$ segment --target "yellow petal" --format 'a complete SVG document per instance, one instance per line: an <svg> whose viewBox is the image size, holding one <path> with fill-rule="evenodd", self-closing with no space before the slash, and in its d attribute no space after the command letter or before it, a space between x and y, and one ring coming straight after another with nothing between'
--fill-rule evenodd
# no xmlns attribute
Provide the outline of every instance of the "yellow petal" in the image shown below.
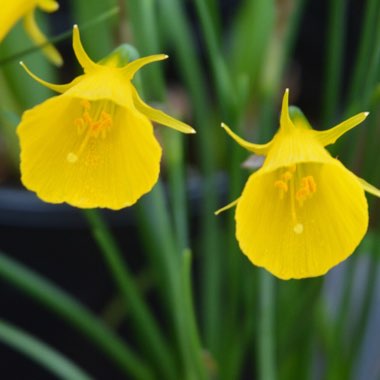
<svg viewBox="0 0 380 380"><path fill-rule="evenodd" d="M223 207L214 212L215 215L218 215L223 212L231 208L236 206L239 201L240 198L237 199Z"/></svg>
<svg viewBox="0 0 380 380"><path fill-rule="evenodd" d="M137 59L127 64L122 70L124 74L125 75L130 79L132 79L138 70L139 70L144 66L150 63L167 59L169 57L165 54L160 54L156 55L153 55Z"/></svg>
<svg viewBox="0 0 380 380"><path fill-rule="evenodd" d="M78 77L71 83L76 85L72 85L65 93L64 96L74 97L86 99L94 101L97 100L107 99L123 107L127 107L131 109L135 110L135 106L132 97L132 84L121 72L118 68L103 66L98 65L97 69L87 74Z"/></svg>
<svg viewBox="0 0 380 380"><path fill-rule="evenodd" d="M100 115L102 106L108 107L108 111L112 117L112 125L105 136L90 137L86 142L86 131L79 133L74 121L83 115L83 104L87 106L88 102L62 95L52 98L31 110L25 112L17 131L20 139L22 183L29 189L33 191L46 202L59 203L65 202L80 208L104 207L112 209L118 209L131 205L152 188L158 179L161 149L154 136L151 123L142 115L136 112L132 112L109 102L91 102L91 107L98 107L94 115Z"/></svg>
<svg viewBox="0 0 380 380"><path fill-rule="evenodd" d="M72 83L59 85L60 84L53 84L43 80L30 71L28 67L22 62L20 62L20 64L28 74L31 77L39 83L44 86L56 92L61 93L65 92L73 86L79 81L79 77L70 82Z"/></svg>
<svg viewBox="0 0 380 380"><path fill-rule="evenodd" d="M90 72L97 69L98 65L90 59L83 47L83 46L80 39L80 34L79 29L77 25L73 25L73 47L75 54L76 57L78 61L86 73Z"/></svg>
<svg viewBox="0 0 380 380"><path fill-rule="evenodd" d="M62 57L52 44L48 43L46 36L42 32L36 23L34 14L34 10L31 10L25 15L24 20L24 26L29 35L34 42L38 45L46 45L42 49L43 52L49 60L57 66L61 66L63 63Z"/></svg>
<svg viewBox="0 0 380 380"><path fill-rule="evenodd" d="M59 5L57 1L53 0L38 0L37 2L40 9L46 12L51 13L56 11L59 9Z"/></svg>
<svg viewBox="0 0 380 380"><path fill-rule="evenodd" d="M269 142L265 144L257 144L251 143L241 138L230 129L226 124L222 123L221 126L237 143L249 151L250 151L258 155L266 155L268 152L271 146L271 142Z"/></svg>
<svg viewBox="0 0 380 380"><path fill-rule="evenodd" d="M363 189L367 192L377 197L380 197L380 190L374 186L365 181L364 179L357 177Z"/></svg>
<svg viewBox="0 0 380 380"><path fill-rule="evenodd" d="M302 111L299 108L295 106L289 106L289 114L292 121L295 127L301 129L311 130L312 128L309 122L306 118Z"/></svg>
<svg viewBox="0 0 380 380"><path fill-rule="evenodd" d="M327 163L334 159L327 151L315 138L314 131L303 128L294 128L290 133L284 133L278 132L273 139L265 161L262 170L269 172L285 166L291 166L303 162L312 162Z"/></svg>
<svg viewBox="0 0 380 380"><path fill-rule="evenodd" d="M15 24L20 19L29 12L34 9L35 5L35 1L31 0L14 0L10 1L2 1L0 9L0 43L6 35Z"/></svg>
<svg viewBox="0 0 380 380"><path fill-rule="evenodd" d="M131 85L132 91L134 104L137 110L139 111L151 120L158 123L169 127L184 133L197 133L194 129L188 125L174 118L159 110L153 108L146 104L139 96L135 88Z"/></svg>
<svg viewBox="0 0 380 380"><path fill-rule="evenodd" d="M295 181L293 192L289 184L288 190L276 187L276 182L289 169L285 168L272 172L257 171L249 178L237 206L235 217L236 221L236 235L241 249L254 264L265 268L277 277L283 279L313 277L322 275L352 254L366 232L368 225L368 216L367 203L361 185L355 176L335 159L328 164L306 163L298 165L294 175L314 177L315 183L315 192L301 204L296 202L294 195L301 182ZM293 193L293 202L290 198Z"/></svg>
<svg viewBox="0 0 380 380"><path fill-rule="evenodd" d="M290 117L289 112L289 89L286 89L283 98L282 102L282 106L280 118L280 127L281 131L286 132L290 132L294 129L294 125Z"/></svg>
<svg viewBox="0 0 380 380"><path fill-rule="evenodd" d="M348 131L363 122L369 114L368 112L362 112L348 119L334 127L330 129L323 131L314 131L316 137L321 144L325 146L335 143L338 138L339 138Z"/></svg>

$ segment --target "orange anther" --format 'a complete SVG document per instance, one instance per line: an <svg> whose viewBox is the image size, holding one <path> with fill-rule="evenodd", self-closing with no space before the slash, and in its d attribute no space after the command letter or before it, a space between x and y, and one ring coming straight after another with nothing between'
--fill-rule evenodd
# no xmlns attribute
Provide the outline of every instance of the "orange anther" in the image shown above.
<svg viewBox="0 0 380 380"><path fill-rule="evenodd" d="M290 181L288 180L292 179L293 175L291 171L287 171L282 175L282 179L285 181Z"/></svg>
<svg viewBox="0 0 380 380"><path fill-rule="evenodd" d="M288 190L288 186L287 183L281 180L278 180L274 182L274 186L279 189L285 192L289 191Z"/></svg>
<svg viewBox="0 0 380 380"><path fill-rule="evenodd" d="M86 111L90 110L91 106L91 104L88 100L84 99L81 101L81 105Z"/></svg>

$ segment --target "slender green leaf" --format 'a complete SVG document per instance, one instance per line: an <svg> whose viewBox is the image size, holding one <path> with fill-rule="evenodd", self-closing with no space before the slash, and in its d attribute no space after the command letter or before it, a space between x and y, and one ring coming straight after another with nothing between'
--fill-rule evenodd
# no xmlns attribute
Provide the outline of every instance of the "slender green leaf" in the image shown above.
<svg viewBox="0 0 380 380"><path fill-rule="evenodd" d="M0 340L4 343L23 354L30 359L38 363L47 370L59 378L66 380L90 380L93 378L87 374L75 364L51 347L17 327L3 320L0 320Z"/></svg>

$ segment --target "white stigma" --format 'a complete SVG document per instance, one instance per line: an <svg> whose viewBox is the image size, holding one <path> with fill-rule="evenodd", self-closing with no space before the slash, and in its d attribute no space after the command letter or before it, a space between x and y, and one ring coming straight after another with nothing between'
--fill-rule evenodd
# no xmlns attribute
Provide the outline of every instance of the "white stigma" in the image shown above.
<svg viewBox="0 0 380 380"><path fill-rule="evenodd" d="M67 161L70 163L74 163L78 160L78 156L75 154L71 152L67 155Z"/></svg>
<svg viewBox="0 0 380 380"><path fill-rule="evenodd" d="M293 227L293 231L297 234L302 234L304 230L304 228L303 224L298 223Z"/></svg>

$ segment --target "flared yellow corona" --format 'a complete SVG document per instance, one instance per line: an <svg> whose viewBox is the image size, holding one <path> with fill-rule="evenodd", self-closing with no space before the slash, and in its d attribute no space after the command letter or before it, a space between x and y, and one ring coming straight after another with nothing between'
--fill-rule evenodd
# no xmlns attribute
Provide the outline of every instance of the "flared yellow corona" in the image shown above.
<svg viewBox="0 0 380 380"><path fill-rule="evenodd" d="M77 58L85 73L66 85L56 85L45 82L34 75L23 65L29 74L40 83L62 94L52 98L24 113L17 130L21 148L21 171L23 184L38 195L42 200L52 203L65 203L82 208L103 208L118 209L132 205L144 194L151 190L158 179L160 168L161 148L154 135L151 120L185 133L195 133L193 128L147 105L139 96L131 81L138 70L143 66L149 63L166 59L166 54L155 55L135 60L122 67L117 67L112 59L103 65L94 62L88 57L81 44L78 27L74 26L73 35L73 47Z"/></svg>
<svg viewBox="0 0 380 380"><path fill-rule="evenodd" d="M368 225L368 208L364 190L380 197L380 191L356 176L330 155L325 146L332 144L343 134L363 121L369 113L360 113L326 131L316 131L301 117L290 118L288 107L288 90L286 90L283 100L280 121L280 129L269 143L260 145L245 141L230 130L225 124L221 125L236 142L249 151L266 157L263 166L249 177L240 198L218 211L218 213L236 205L236 236L242 251L255 265L265 268L274 275L282 279L313 277L322 275L352 254L366 232Z"/></svg>
<svg viewBox="0 0 380 380"><path fill-rule="evenodd" d="M45 44L42 50L49 60L56 65L59 66L63 63L61 56L52 44L46 44L47 40L46 36L43 33L38 26L35 20L35 10L38 8L45 12L51 13L56 11L59 7L58 1L53 0L2 0L0 7L0 43L13 26L22 18L25 29L35 44L40 45Z"/></svg>

